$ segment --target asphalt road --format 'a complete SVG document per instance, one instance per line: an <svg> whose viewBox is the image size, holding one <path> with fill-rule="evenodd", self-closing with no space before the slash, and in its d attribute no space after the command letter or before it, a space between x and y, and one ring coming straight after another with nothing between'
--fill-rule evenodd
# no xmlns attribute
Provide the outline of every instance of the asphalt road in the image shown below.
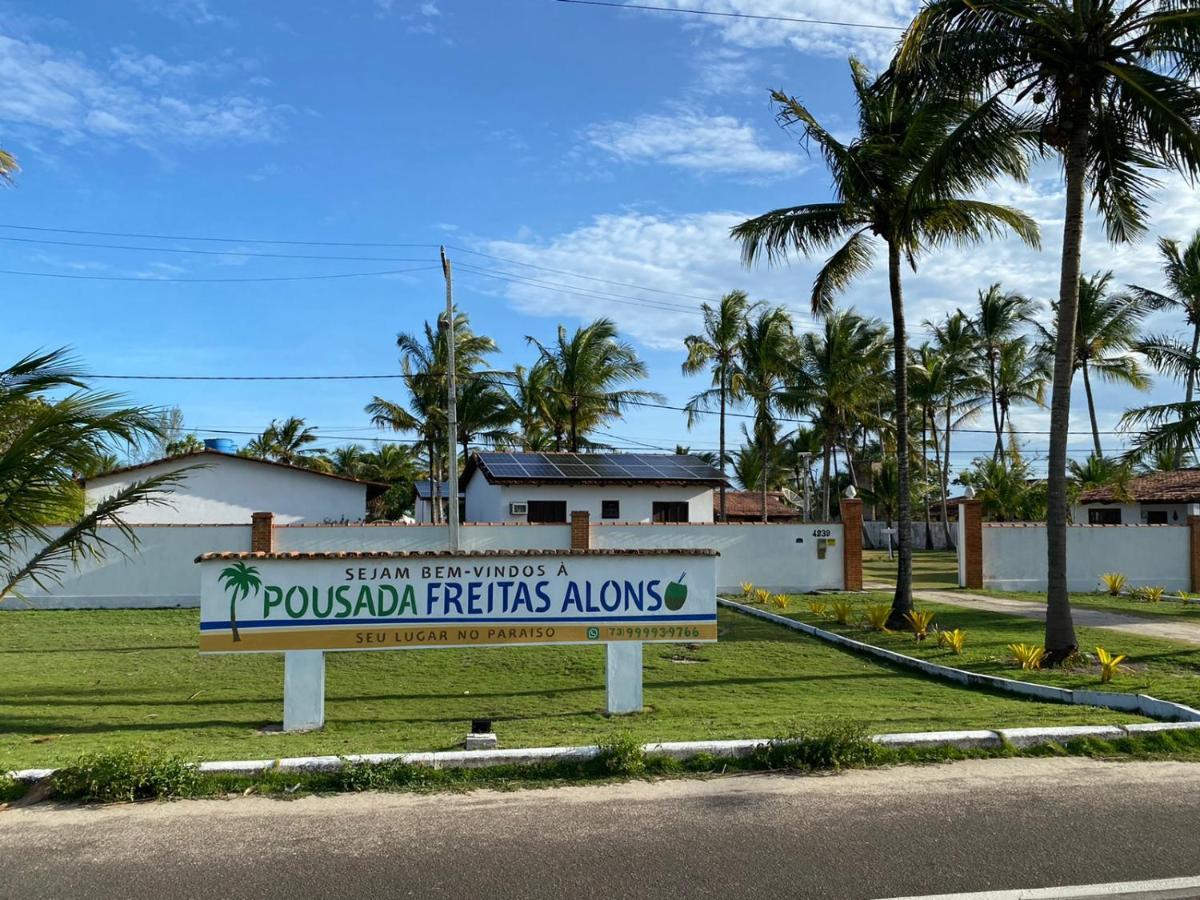
<svg viewBox="0 0 1200 900"><path fill-rule="evenodd" d="M1200 875L1200 764L1099 762L1076 759L980 761L812 777L764 775L514 792L424 796L362 795L284 800L245 798L82 809L41 805L0 812L0 897L32 898L290 898L309 897L534 898L870 898Z"/></svg>

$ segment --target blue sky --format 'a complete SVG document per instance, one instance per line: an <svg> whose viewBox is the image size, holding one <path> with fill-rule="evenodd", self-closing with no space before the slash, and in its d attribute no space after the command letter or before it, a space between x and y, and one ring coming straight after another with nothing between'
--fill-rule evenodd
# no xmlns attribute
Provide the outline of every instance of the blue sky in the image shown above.
<svg viewBox="0 0 1200 900"><path fill-rule="evenodd" d="M451 246L457 299L477 329L496 337L504 366L533 358L525 339L608 314L634 342L650 366L652 387L679 403L703 385L679 376L681 338L699 325L694 306L735 286L794 310L801 328L814 262L771 271L742 269L727 227L749 214L828 196L826 173L773 122L767 90L779 86L800 96L836 131L852 123L845 60L851 51L876 65L885 59L894 32L605 9L539 0L381 0L245 4L222 0L130 0L120 4L0 2L0 141L23 165L16 188L0 193L0 225L238 239L230 243L95 236L0 227L2 270L130 278L136 281L73 280L0 274L4 313L0 357L10 361L37 347L71 345L97 374L364 374L396 371L395 332L419 329L444 301L434 246L350 247L249 243L247 239ZM373 436L361 408L375 392L401 400L397 383L119 383L141 403L179 405L199 433L262 429L272 417L301 415L330 435ZM1047 166L1029 186L999 185L995 193L1040 218L1049 251L1037 255L1007 242L931 258L907 285L913 323L967 303L992 280L1043 298L1054 290L1060 191L1057 170ZM827 0L668 0L668 6L904 23L914 4L896 0L837 3ZM611 426L612 444L715 446L715 427L686 432L681 414L642 410ZM1115 267L1120 280L1157 284L1153 242L1112 251L1092 228L1084 268ZM1200 223L1200 205L1191 191L1167 190L1158 206L1159 230L1180 237ZM881 272L864 279L845 299L866 313L888 315ZM184 283L165 279L271 278L413 269L391 276L300 281ZM1106 428L1139 397L1106 389L1101 406ZM372 258L318 260L176 253L178 249ZM1046 414L1028 409L1017 419L1022 428L1045 429ZM119 244L147 249L103 249L32 241ZM958 448L986 447L986 436L963 435ZM1079 396L1077 426L1087 425Z"/></svg>

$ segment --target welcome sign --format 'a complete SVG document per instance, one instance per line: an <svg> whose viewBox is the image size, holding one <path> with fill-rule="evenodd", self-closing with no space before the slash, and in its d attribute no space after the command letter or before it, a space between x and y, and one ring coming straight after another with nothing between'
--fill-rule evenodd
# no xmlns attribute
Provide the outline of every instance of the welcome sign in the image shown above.
<svg viewBox="0 0 1200 900"><path fill-rule="evenodd" d="M631 642L710 642L716 640L715 550L650 550L488 551L450 553L209 553L196 559L201 568L200 652L206 653L409 649L466 646Z"/></svg>

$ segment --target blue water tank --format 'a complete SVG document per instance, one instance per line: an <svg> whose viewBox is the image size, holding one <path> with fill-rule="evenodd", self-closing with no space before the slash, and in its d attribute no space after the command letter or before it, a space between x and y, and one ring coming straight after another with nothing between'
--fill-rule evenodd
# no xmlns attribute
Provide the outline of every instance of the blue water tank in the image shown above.
<svg viewBox="0 0 1200 900"><path fill-rule="evenodd" d="M218 452L232 455L237 453L237 446L231 439L225 438L212 438L204 440L204 445L206 450Z"/></svg>

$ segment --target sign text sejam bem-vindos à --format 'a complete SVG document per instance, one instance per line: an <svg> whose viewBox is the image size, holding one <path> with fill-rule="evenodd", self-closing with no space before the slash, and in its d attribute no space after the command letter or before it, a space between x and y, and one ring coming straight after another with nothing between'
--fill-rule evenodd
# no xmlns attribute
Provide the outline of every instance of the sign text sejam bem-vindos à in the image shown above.
<svg viewBox="0 0 1200 900"><path fill-rule="evenodd" d="M685 551L652 554L580 555L411 555L356 557L344 554L301 558L223 554L201 557L201 652L274 652L290 650L372 650L487 645L602 643L616 641L699 642L716 640L715 556Z"/></svg>

